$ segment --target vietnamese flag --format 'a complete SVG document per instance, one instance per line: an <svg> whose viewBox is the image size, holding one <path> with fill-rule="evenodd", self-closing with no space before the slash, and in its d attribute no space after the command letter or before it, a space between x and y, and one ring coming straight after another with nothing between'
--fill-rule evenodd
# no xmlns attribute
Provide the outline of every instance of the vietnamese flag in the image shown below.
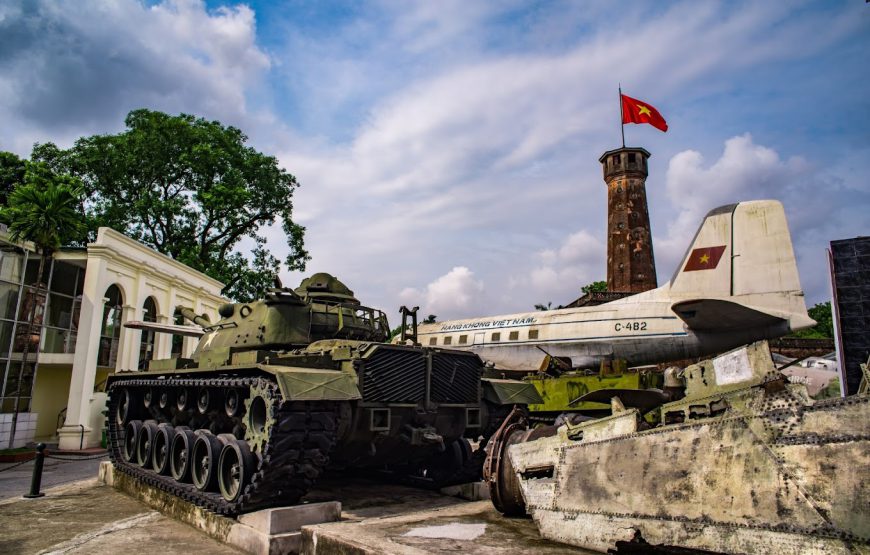
<svg viewBox="0 0 870 555"><path fill-rule="evenodd" d="M656 109L648 104L620 93L622 104L622 124L629 123L641 124L645 123L649 124L666 133L668 126L666 121Z"/></svg>
<svg viewBox="0 0 870 555"><path fill-rule="evenodd" d="M726 249L725 245L716 246L693 249L683 270L685 272L714 269L716 268L723 254Z"/></svg>

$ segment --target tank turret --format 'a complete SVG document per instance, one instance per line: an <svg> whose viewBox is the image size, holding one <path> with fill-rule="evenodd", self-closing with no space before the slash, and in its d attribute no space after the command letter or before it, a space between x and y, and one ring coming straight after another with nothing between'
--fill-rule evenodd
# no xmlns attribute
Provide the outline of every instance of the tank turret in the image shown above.
<svg viewBox="0 0 870 555"><path fill-rule="evenodd" d="M220 320L213 324L189 309L180 309L183 316L203 327L206 333L194 352L193 360L210 365L224 364L233 353L244 351L280 351L301 348L317 341L329 339L343 339L373 342L385 342L389 336L389 325L386 317L381 311L363 306L350 289L334 276L326 273L318 273L304 280L297 289L275 288L269 290L264 299L245 303L228 303L219 307Z"/></svg>

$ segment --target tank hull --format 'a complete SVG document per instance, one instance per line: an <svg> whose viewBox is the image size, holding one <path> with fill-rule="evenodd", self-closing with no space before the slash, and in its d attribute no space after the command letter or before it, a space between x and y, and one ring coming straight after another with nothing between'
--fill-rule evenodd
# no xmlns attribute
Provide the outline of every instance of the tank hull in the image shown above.
<svg viewBox="0 0 870 555"><path fill-rule="evenodd" d="M263 362L207 368L175 368L113 376L107 384L109 453L117 469L218 513L235 514L267 507L297 503L325 470L386 469L403 479L435 487L457 480L478 480L484 452L472 453L470 439L486 440L513 405L528 402L523 392L535 394L532 386L511 381L482 379L484 365L475 354L406 346L343 341L314 346L309 350L284 355L245 353L245 357ZM160 432L165 434L163 457L196 458L195 441L199 441L203 455L175 474L161 464L156 444ZM204 469L197 484L197 464L219 469L217 479ZM224 461L224 455L246 460ZM244 457L229 451L248 450ZM174 445L173 440L192 445Z"/></svg>

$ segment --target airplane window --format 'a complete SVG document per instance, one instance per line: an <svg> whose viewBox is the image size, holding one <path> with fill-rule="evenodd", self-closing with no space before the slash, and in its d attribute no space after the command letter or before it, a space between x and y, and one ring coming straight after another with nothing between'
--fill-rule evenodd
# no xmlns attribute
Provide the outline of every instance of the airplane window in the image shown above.
<svg viewBox="0 0 870 555"><path fill-rule="evenodd" d="M450 336L448 336L444 338L444 340L443 344L446 345L451 345L452 343L452 337Z"/></svg>
<svg viewBox="0 0 870 555"><path fill-rule="evenodd" d="M435 337L431 337L429 341L429 345L437 345L437 338Z"/></svg>
<svg viewBox="0 0 870 555"><path fill-rule="evenodd" d="M538 330L529 330L528 335L528 337L530 340L534 339L538 339Z"/></svg>
<svg viewBox="0 0 870 555"><path fill-rule="evenodd" d="M467 335L460 335L458 343L461 344L466 344L467 342Z"/></svg>
<svg viewBox="0 0 870 555"><path fill-rule="evenodd" d="M509 340L518 340L519 334L519 332L517 331L511 331L509 335Z"/></svg>
<svg viewBox="0 0 870 555"><path fill-rule="evenodd" d="M500 332L496 332L491 334L491 341L500 341Z"/></svg>

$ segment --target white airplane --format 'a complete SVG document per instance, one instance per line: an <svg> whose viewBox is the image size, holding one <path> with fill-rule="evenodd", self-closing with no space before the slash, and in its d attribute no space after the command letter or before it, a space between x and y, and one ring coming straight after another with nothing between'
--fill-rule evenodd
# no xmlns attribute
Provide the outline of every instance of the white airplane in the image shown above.
<svg viewBox="0 0 870 555"><path fill-rule="evenodd" d="M816 324L807 314L783 206L777 200L739 202L717 208L707 214L672 279L659 288L597 306L562 309L425 324L418 327L418 340L424 345L470 350L504 370L539 370L547 361L548 354L576 368L595 368L605 359L624 359L632 366L696 357L725 351L757 340L774 338Z"/></svg>

